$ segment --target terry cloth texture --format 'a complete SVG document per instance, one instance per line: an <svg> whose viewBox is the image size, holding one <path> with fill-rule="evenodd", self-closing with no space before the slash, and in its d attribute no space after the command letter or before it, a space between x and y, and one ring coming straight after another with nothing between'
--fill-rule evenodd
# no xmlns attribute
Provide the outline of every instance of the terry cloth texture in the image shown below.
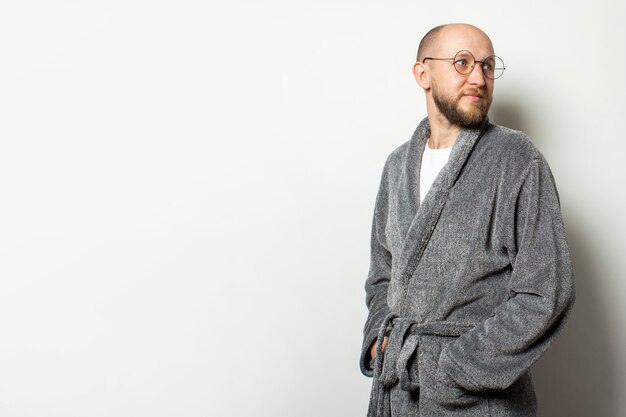
<svg viewBox="0 0 626 417"><path fill-rule="evenodd" d="M417 128L411 140L398 148L387 158L376 202L372 231L370 271L365 286L369 313L365 326L360 364L363 374L374 377L368 417L443 416L532 416L536 414L536 400L528 370L555 339L573 305L575 293L572 266L554 180L545 159L523 133L485 122L481 128L461 130L447 162L420 205L419 177L421 158L430 129L425 118ZM370 348L378 336L378 353L373 370L370 366ZM380 354L383 335L390 336L386 351Z"/></svg>

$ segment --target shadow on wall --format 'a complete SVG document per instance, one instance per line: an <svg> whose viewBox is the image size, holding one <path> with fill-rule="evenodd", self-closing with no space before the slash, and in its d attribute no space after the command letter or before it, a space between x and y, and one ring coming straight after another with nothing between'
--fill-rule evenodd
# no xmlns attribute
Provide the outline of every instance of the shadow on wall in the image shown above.
<svg viewBox="0 0 626 417"><path fill-rule="evenodd" d="M577 297L574 309L564 330L556 342L535 365L532 370L539 403L539 417L617 417L617 377L615 367L616 353L611 345L611 330L607 322L603 303L596 290L594 278L602 273L601 265L595 264L587 243L586 234L579 226L585 223L566 215L573 212L564 207L563 211L575 273ZM531 123L527 123L522 108L500 97L490 113L492 122L525 132L534 140Z"/></svg>
<svg viewBox="0 0 626 417"><path fill-rule="evenodd" d="M572 315L559 339L534 367L533 372L539 403L539 415L543 417L588 417L592 416L605 417L617 416L617 378L615 366L616 355L611 346L611 331L605 317L604 305L596 290L593 277L601 274L600 265L595 265L586 243L585 234L576 227L576 218L566 219L568 238L575 269L577 298Z"/></svg>
<svg viewBox="0 0 626 417"><path fill-rule="evenodd" d="M512 129L523 131L525 133L533 140L535 136L531 130L531 126L526 120L527 118L518 104L519 100L513 101L509 101L508 96L502 95L503 96L498 96L497 101L495 99L489 115L491 123L493 123L508 127Z"/></svg>

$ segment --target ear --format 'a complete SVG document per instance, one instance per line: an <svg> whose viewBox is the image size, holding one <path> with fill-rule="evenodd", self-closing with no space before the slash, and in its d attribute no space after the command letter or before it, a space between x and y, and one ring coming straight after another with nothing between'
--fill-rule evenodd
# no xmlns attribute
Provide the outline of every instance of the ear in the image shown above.
<svg viewBox="0 0 626 417"><path fill-rule="evenodd" d="M424 90L430 89L430 72L428 67L424 63L420 62L416 62L413 67L413 74L416 81Z"/></svg>

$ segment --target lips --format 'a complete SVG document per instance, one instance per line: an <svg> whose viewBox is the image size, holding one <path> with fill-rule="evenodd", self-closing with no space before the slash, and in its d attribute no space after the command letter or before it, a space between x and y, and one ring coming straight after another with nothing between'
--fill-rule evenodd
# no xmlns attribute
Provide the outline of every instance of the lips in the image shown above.
<svg viewBox="0 0 626 417"><path fill-rule="evenodd" d="M473 101L477 101L481 100L484 96L484 94L479 90L473 90L469 91L464 91L463 96Z"/></svg>

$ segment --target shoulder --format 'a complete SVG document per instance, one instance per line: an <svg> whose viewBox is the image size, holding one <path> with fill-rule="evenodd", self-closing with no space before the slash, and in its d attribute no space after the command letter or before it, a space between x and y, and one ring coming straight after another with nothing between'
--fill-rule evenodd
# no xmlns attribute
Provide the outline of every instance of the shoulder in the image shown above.
<svg viewBox="0 0 626 417"><path fill-rule="evenodd" d="M492 124L486 131L483 137L479 143L486 150L498 153L504 157L513 158L529 162L533 160L538 160L543 158L540 152L532 142L530 138L523 132L506 127Z"/></svg>
<svg viewBox="0 0 626 417"><path fill-rule="evenodd" d="M399 146L391 152L388 156L386 161L385 168L388 169L395 167L402 166L406 161L409 154L409 150L411 146L411 141L407 141Z"/></svg>
<svg viewBox="0 0 626 417"><path fill-rule="evenodd" d="M513 172L526 171L532 165L547 165L547 162L539 150L532 142L530 138L523 132L502 126L490 124L476 145L474 153L480 163L485 163L494 168L498 167L512 174Z"/></svg>
<svg viewBox="0 0 626 417"><path fill-rule="evenodd" d="M385 171L401 170L408 165L411 166L415 165L421 157L421 151L428 137L430 130L428 118L424 118L417 126L410 139L404 142L390 153L386 161L385 167Z"/></svg>

